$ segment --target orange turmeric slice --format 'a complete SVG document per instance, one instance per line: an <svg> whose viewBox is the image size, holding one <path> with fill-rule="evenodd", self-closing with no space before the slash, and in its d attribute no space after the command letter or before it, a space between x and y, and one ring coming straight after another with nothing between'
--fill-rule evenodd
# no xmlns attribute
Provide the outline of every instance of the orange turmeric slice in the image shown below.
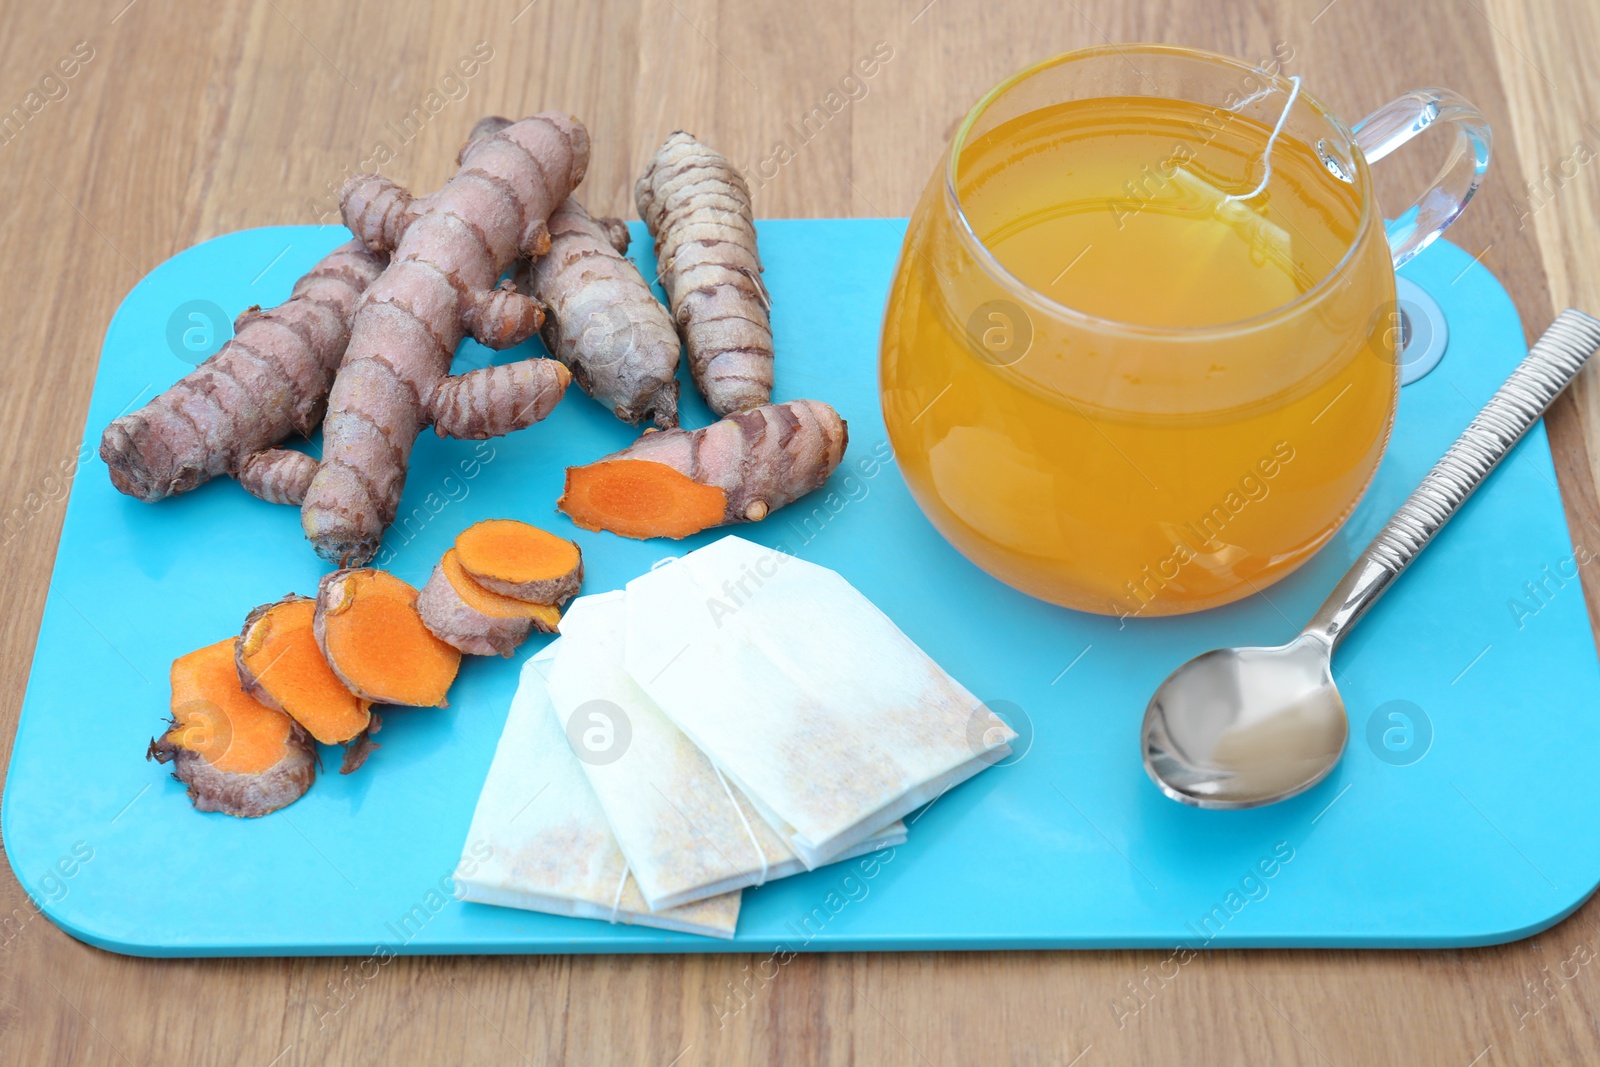
<svg viewBox="0 0 1600 1067"><path fill-rule="evenodd" d="M446 696L459 668L460 652L435 637L423 623L417 608L418 590L389 573L371 568L337 570L325 576L320 583L313 624L315 637L330 668L351 692L370 702L415 706L446 706Z"/></svg>
<svg viewBox="0 0 1600 1067"><path fill-rule="evenodd" d="M277 602L257 607L248 616L235 646L238 676L244 690L260 702L288 714L322 744L347 744L368 729L371 720L370 702L352 693L330 669L314 636L315 600L292 594Z"/></svg>
<svg viewBox="0 0 1600 1067"><path fill-rule="evenodd" d="M575 543L523 522L507 519L493 519L476 523L460 533L455 540L455 554L461 569L479 586L496 593L540 605L561 605L579 590L583 575L581 551Z"/></svg>
<svg viewBox="0 0 1600 1067"><path fill-rule="evenodd" d="M185 784L196 810L220 812L239 817L259 817L290 804L305 793L315 777L315 750L306 732L286 714L262 704L242 690L235 667L234 639L229 638L178 658L171 667L171 726L162 737L151 741L146 756L162 763L175 762L174 777Z"/></svg>
<svg viewBox="0 0 1600 1067"><path fill-rule="evenodd" d="M500 618L526 618L543 627L542 632L554 632L560 617L560 611L554 604L533 602L492 591L478 584L462 566L458 552L453 549L446 552L439 565L455 592L470 606L488 616Z"/></svg>
<svg viewBox="0 0 1600 1067"><path fill-rule="evenodd" d="M606 530L631 538L665 537L679 539L708 528L724 524L728 499L722 488L701 484L668 465L648 460L613 459L568 469L565 491L557 505L581 528L593 531Z"/></svg>
<svg viewBox="0 0 1600 1067"><path fill-rule="evenodd" d="M545 633L557 632L561 611L556 605L532 603L507 596L482 587L462 568L457 549L446 552L419 596L417 606L425 625L435 637L468 654L509 656L535 630Z"/></svg>

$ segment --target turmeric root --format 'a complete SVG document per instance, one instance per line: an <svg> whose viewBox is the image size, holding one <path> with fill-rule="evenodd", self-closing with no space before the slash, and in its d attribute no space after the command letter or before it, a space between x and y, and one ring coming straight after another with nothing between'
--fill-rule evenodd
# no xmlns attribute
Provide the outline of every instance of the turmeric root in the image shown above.
<svg viewBox="0 0 1600 1067"><path fill-rule="evenodd" d="M279 601L257 607L247 617L235 646L238 679L245 692L264 704L289 715L317 741L326 744L347 744L367 730L371 722L370 702L352 693L331 670L315 640L314 629L315 600L292 594Z"/></svg>
<svg viewBox="0 0 1600 1067"><path fill-rule="evenodd" d="M305 793L315 778L316 751L305 731L286 714L262 704L241 690L235 668L234 639L229 638L180 657L171 666L171 717L169 730L149 743L147 759L175 763L174 777L185 784L195 809L249 818L258 817L289 805Z"/></svg>
<svg viewBox="0 0 1600 1067"><path fill-rule="evenodd" d="M579 591L583 576L581 551L575 543L520 521L505 519L479 521L456 536L454 552L461 569L473 582L487 590L530 603L556 605L563 604Z"/></svg>
<svg viewBox="0 0 1600 1067"><path fill-rule="evenodd" d="M238 476L247 489L261 497L257 482L241 475L253 458L297 432L309 436L321 420L328 393L350 336L350 327L357 301L382 270L387 258L350 241L331 252L297 282L288 301L271 310L249 309L237 318L234 337L210 358L140 410L115 419L103 433L99 451L117 490L149 503L187 491L223 473ZM275 490L286 499L293 491Z"/></svg>
<svg viewBox="0 0 1600 1067"><path fill-rule="evenodd" d="M387 572L369 568L338 570L324 576L320 584L313 622L313 633L328 665L347 689L366 701L412 706L446 706L446 695L459 667L460 652L436 638L424 625L417 609L418 590Z"/></svg>
<svg viewBox="0 0 1600 1067"><path fill-rule="evenodd" d="M516 283L546 305L549 311L541 335L551 354L571 369L580 387L624 421L634 424L646 418L663 428L677 426L679 340L670 317L630 259L620 253L626 249L626 227L621 227L621 248L617 248L618 233L595 219L570 196L550 218L551 245L548 254L534 261L520 261Z"/></svg>
<svg viewBox="0 0 1600 1067"><path fill-rule="evenodd" d="M372 285L355 314L349 345L330 393L324 427L324 457L303 499L302 526L319 555L342 566L371 560L396 513L414 440L430 422L440 434L477 439L526 427L546 415L570 379L566 369L547 359L489 368L452 379L448 375L457 345L467 333L489 347L508 347L530 336L543 321L538 303L496 283L517 257L545 254L551 242L545 221L582 179L590 146L585 128L570 116L548 112L503 127L481 123L461 154L461 169L441 190L419 201L379 175L354 176L343 188L341 206L345 222L369 248L393 250L390 265Z"/></svg>
<svg viewBox="0 0 1600 1067"><path fill-rule="evenodd" d="M634 189L637 208L655 239L659 274L686 347L692 377L712 410L718 417L770 403L773 384L774 349L769 317L770 300L763 284L749 191L743 178L728 160L683 131L676 131L660 147Z"/></svg>
<svg viewBox="0 0 1600 1067"><path fill-rule="evenodd" d="M424 623L435 637L467 654L510 656L532 631L557 633L561 612L555 605L528 602L494 592L478 584L462 569L456 548L446 552L419 596L417 606Z"/></svg>
<svg viewBox="0 0 1600 1067"><path fill-rule="evenodd" d="M841 462L848 442L847 423L828 405L819 401L797 400L737 413L698 431L673 430L649 432L627 448L587 466L567 468L565 492L557 504L581 529L609 531L632 538L666 537L681 538L713 526L758 520L822 485Z"/></svg>

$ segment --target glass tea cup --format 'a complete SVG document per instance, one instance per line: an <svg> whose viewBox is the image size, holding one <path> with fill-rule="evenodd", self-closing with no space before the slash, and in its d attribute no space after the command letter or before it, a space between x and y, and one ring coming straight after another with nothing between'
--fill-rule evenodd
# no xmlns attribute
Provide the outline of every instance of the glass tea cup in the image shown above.
<svg viewBox="0 0 1600 1067"><path fill-rule="evenodd" d="M882 404L891 443L914 498L944 537L978 566L1026 593L1073 609L1122 616L1172 615L1229 603L1284 577L1323 545L1351 513L1379 465L1393 421L1400 374L1394 269L1428 246L1465 208L1487 167L1491 136L1482 114L1450 90L1419 90L1399 97L1351 129L1276 69L1186 48L1141 45L1087 49L1047 60L999 84L970 111L911 218L886 309L880 360ZM1375 201L1369 165L1434 124L1455 134L1448 160L1414 205L1386 228Z"/></svg>

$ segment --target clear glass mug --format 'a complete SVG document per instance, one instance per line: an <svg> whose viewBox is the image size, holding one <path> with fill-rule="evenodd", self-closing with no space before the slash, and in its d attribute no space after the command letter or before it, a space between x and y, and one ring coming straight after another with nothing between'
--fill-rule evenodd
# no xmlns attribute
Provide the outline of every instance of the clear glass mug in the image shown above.
<svg viewBox="0 0 1600 1067"><path fill-rule="evenodd" d="M911 218L886 310L880 358L881 400L891 442L912 495L943 536L978 566L1026 593L1077 610L1122 616L1171 615L1233 602L1285 576L1322 546L1349 515L1372 478L1388 440L1399 389L1394 270L1436 239L1469 202L1488 164L1491 136L1482 114L1454 93L1435 89L1408 92L1351 129L1280 73L1213 53L1144 45L1088 49L1050 59L999 84L970 111ZM984 240L987 233L1014 240L1021 224L974 191L1007 178L1003 166L969 174L963 157L1054 108L1113 100L1123 109L1179 103L1236 132L1284 124L1270 156L1286 171L1293 159L1309 159L1330 192L1301 183L1280 195L1341 223L1347 240L1321 278L1288 300L1244 319L1194 325L1124 321L1079 310L1020 280ZM1414 205L1386 227L1375 202L1369 165L1435 124L1455 135L1448 161ZM1181 152L1129 179L1129 195L1165 196ZM1257 168L1230 176L1235 188L1247 188L1263 173ZM1126 294L1161 313L1164 297L1135 291ZM1075 248L1054 248L1067 275ZM1229 206L1246 228L1260 224Z"/></svg>

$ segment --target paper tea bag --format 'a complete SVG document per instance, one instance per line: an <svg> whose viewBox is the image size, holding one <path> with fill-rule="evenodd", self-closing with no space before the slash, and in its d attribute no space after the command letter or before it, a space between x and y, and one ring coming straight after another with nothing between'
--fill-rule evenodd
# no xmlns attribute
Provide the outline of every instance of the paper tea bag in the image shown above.
<svg viewBox="0 0 1600 1067"><path fill-rule="evenodd" d="M520 683L478 803L462 854L476 859L487 845L490 857L476 862L472 876L455 878L459 899L554 914L623 922L725 938L733 937L740 906L740 893L733 892L661 912L651 911L630 874L601 808L557 724L540 670L549 666L548 647L523 666Z"/></svg>
<svg viewBox="0 0 1600 1067"><path fill-rule="evenodd" d="M1002 758L1016 735L904 635L884 614L836 572L730 535L636 579L627 586L626 665L631 676L662 710L775 823L787 824L790 844L808 863L838 852Z"/></svg>
<svg viewBox="0 0 1600 1067"><path fill-rule="evenodd" d="M595 793L645 900L653 910L669 908L798 872L805 866L741 793L626 674L623 648L627 613L623 591L579 598L568 605L549 675L549 692L554 715ZM904 825L897 823L872 836L851 855L904 841Z"/></svg>
<svg viewBox="0 0 1600 1067"><path fill-rule="evenodd" d="M1194 218L1184 239L1173 251L1189 264L1196 285L1211 267L1220 245L1226 241L1243 241L1249 248L1251 260L1262 267L1252 283L1263 290L1262 301L1279 304L1291 302L1302 291L1297 281L1303 269L1293 259L1290 233L1243 202L1231 198L1219 188L1185 168L1177 166L1174 170L1172 187L1175 197Z"/></svg>

